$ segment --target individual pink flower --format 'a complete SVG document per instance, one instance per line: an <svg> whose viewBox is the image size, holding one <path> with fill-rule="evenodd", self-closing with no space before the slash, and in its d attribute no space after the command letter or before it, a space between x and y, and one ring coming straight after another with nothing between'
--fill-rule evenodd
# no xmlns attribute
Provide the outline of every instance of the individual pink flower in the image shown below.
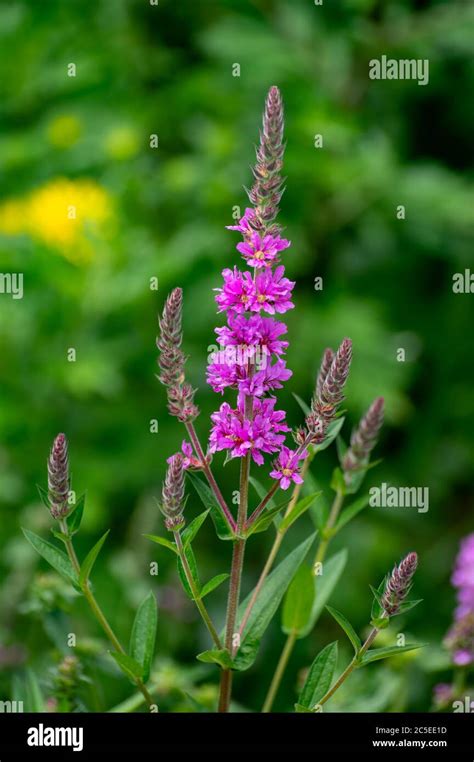
<svg viewBox="0 0 474 762"><path fill-rule="evenodd" d="M225 388L237 385L238 375L238 370L239 366L235 363L226 362L222 363L212 362L207 366L206 377L207 382L216 393L223 393Z"/></svg>
<svg viewBox="0 0 474 762"><path fill-rule="evenodd" d="M194 457L192 445L184 439L181 448L182 458L181 462L182 464L182 468L185 470L189 468L197 469L202 468L201 462L195 457ZM174 462L173 459L177 456L174 454L167 459L167 463L170 465Z"/></svg>
<svg viewBox="0 0 474 762"><path fill-rule="evenodd" d="M215 298L220 312L231 309L237 312L242 312L249 309L255 298L255 286L250 272L240 272L235 266L233 270L226 268L222 273L224 280L224 284L223 288L216 288L217 294Z"/></svg>
<svg viewBox="0 0 474 762"><path fill-rule="evenodd" d="M274 468L270 473L271 477L280 481L280 488L285 491L293 481L296 484L302 484L303 480L300 474L299 464L299 460L303 460L307 455L306 451L299 452L291 450L287 447L283 446L277 458L274 463Z"/></svg>
<svg viewBox="0 0 474 762"><path fill-rule="evenodd" d="M273 272L269 269L265 271L258 273L255 280L255 287L253 296L250 307L252 311L258 311L263 310L270 314L279 313L283 313L295 306L291 301L291 293L295 283L284 277L284 267L280 265Z"/></svg>
<svg viewBox="0 0 474 762"><path fill-rule="evenodd" d="M249 223L255 216L255 212L253 208L246 208L244 214L240 219L237 225L226 226L227 229L240 232L245 236L251 234L252 230Z"/></svg>
<svg viewBox="0 0 474 762"><path fill-rule="evenodd" d="M237 244L237 250L242 254L248 265L259 269L269 267L276 263L279 252L290 246L290 241L283 239L278 236L266 235L262 237L257 232L252 232L245 242Z"/></svg>
<svg viewBox="0 0 474 762"><path fill-rule="evenodd" d="M271 317L263 317L259 315L255 315L249 319L255 321L255 328L258 338L259 346L263 348L267 354L274 354L280 356L285 352L288 346L288 342L279 339L280 336L287 333L287 326L282 322L278 321Z"/></svg>

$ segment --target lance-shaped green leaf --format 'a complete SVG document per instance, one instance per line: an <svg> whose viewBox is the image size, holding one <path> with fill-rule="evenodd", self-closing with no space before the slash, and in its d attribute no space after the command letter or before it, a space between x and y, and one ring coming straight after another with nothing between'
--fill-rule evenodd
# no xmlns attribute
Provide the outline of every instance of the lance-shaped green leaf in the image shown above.
<svg viewBox="0 0 474 762"><path fill-rule="evenodd" d="M312 570L307 566L302 564L298 570L289 586L284 599L282 614L282 630L287 634L293 634L298 637L308 623L311 613L314 596L314 584Z"/></svg>
<svg viewBox="0 0 474 762"><path fill-rule="evenodd" d="M308 635L314 627L320 615L329 599L343 572L347 561L347 550L343 549L323 563L321 570L317 568L313 581L315 590L315 594L310 618L306 626L301 633L301 637Z"/></svg>
<svg viewBox="0 0 474 762"><path fill-rule="evenodd" d="M186 527L182 533L183 544L185 548L189 546L196 536L208 515L210 510L210 508L202 513L192 520L188 527Z"/></svg>
<svg viewBox="0 0 474 762"><path fill-rule="evenodd" d="M167 548L176 554L178 554L178 550L175 543L167 539L160 536L156 535L145 534L144 536L148 539L155 543Z"/></svg>
<svg viewBox="0 0 474 762"><path fill-rule="evenodd" d="M191 577L199 595L201 587L198 572L196 559L191 546L188 546L184 551L190 572ZM195 597L193 593L180 557L178 557L177 562L178 572L180 580L187 595L194 601Z"/></svg>
<svg viewBox="0 0 474 762"><path fill-rule="evenodd" d="M330 484L331 489L335 491L340 493L341 495L345 495L347 491L344 475L340 467L336 467L333 471Z"/></svg>
<svg viewBox="0 0 474 762"><path fill-rule="evenodd" d="M272 523L274 519L283 509L288 503L287 501L271 508L266 508L252 525L245 532L246 538L253 534L265 531Z"/></svg>
<svg viewBox="0 0 474 762"><path fill-rule="evenodd" d="M335 525L333 532L334 535L338 533L342 528L365 508L369 503L370 497L368 493L351 504L343 511Z"/></svg>
<svg viewBox="0 0 474 762"><path fill-rule="evenodd" d="M407 644L403 646L395 646L372 649L365 653L361 658L360 664L364 666L369 663L394 656L421 648L425 647L427 644Z"/></svg>
<svg viewBox="0 0 474 762"><path fill-rule="evenodd" d="M60 574L70 582L72 582L76 588L78 584L78 577L69 559L65 553L54 545L44 540L34 533L27 529L22 529L24 535L27 540L38 553Z"/></svg>
<svg viewBox="0 0 474 762"><path fill-rule="evenodd" d="M142 667L142 678L146 682L149 677L154 652L158 614L155 596L151 591L141 603L137 611L133 625L132 630L129 649L130 655Z"/></svg>
<svg viewBox="0 0 474 762"><path fill-rule="evenodd" d="M416 600L410 600L404 601L399 604L399 609L397 613L398 616L407 612L416 606L424 600L422 599L418 599Z"/></svg>
<svg viewBox="0 0 474 762"><path fill-rule="evenodd" d="M134 658L123 653L111 650L109 652L123 672L133 681L137 678L142 679L142 674L143 672L142 667Z"/></svg>
<svg viewBox="0 0 474 762"><path fill-rule="evenodd" d="M379 619L384 612L382 605L382 597L384 593L388 579L388 573L379 585L377 589L370 585L370 588L373 594L374 598L372 605L371 614L371 619L375 621Z"/></svg>
<svg viewBox="0 0 474 762"><path fill-rule="evenodd" d="M229 573L223 573L215 576L205 584L203 586L200 592L200 597L201 599L208 595L211 592L217 588L223 582L229 577Z"/></svg>
<svg viewBox="0 0 474 762"><path fill-rule="evenodd" d="M255 660L261 639L278 608L285 593L293 577L303 561L315 539L316 533L314 533L287 555L284 559L268 576L253 607L244 631L239 649L234 660L234 668L240 670L248 669ZM240 622L251 598L251 594L239 605L237 621Z"/></svg>
<svg viewBox="0 0 474 762"><path fill-rule="evenodd" d="M322 443L310 446L315 453L322 451L329 447L337 437L344 423L344 418L343 416L336 419L330 423L327 429L325 437Z"/></svg>
<svg viewBox="0 0 474 762"><path fill-rule="evenodd" d="M364 464L351 470L349 484L346 485L346 494L355 494L359 489L364 479L367 472L381 463L381 459L368 463Z"/></svg>
<svg viewBox="0 0 474 762"><path fill-rule="evenodd" d="M233 534L230 529L219 505L212 491L206 483L201 478L191 471L187 470L187 476L194 487L206 509L210 510L212 520L218 537L223 540L233 540Z"/></svg>
<svg viewBox="0 0 474 762"><path fill-rule="evenodd" d="M232 666L232 659L229 652L225 649L211 649L198 654L196 658L200 661L206 663L214 663L219 665L224 669L230 669Z"/></svg>
<svg viewBox="0 0 474 762"><path fill-rule="evenodd" d="M362 645L361 641L351 624L343 614L337 610L327 605L326 607L329 612L338 623L344 631L348 637L352 644L356 655L360 649Z"/></svg>
<svg viewBox="0 0 474 762"><path fill-rule="evenodd" d="M71 536L75 534L79 530L82 520L84 510L85 506L86 494L84 493L72 508L71 512L68 515L66 520L68 531Z"/></svg>
<svg viewBox="0 0 474 762"><path fill-rule="evenodd" d="M279 531L284 532L289 529L292 524L311 507L317 498L322 494L320 490L299 500L288 515L283 518L279 526Z"/></svg>
<svg viewBox="0 0 474 762"><path fill-rule="evenodd" d="M309 415L311 411L310 407L300 396L293 392L293 396L303 412L305 416L305 417Z"/></svg>
<svg viewBox="0 0 474 762"><path fill-rule="evenodd" d="M337 662L337 640L328 645L317 655L310 668L304 685L298 700L299 705L308 709L313 709L330 688Z"/></svg>
<svg viewBox="0 0 474 762"><path fill-rule="evenodd" d="M81 587L84 587L87 583L89 579L91 571L103 545L110 531L108 529L104 534L88 553L81 566L79 581Z"/></svg>
<svg viewBox="0 0 474 762"><path fill-rule="evenodd" d="M36 484L36 485L41 501L46 508L47 508L49 512L51 509L51 504L49 498L48 490L45 489L42 485L38 484Z"/></svg>

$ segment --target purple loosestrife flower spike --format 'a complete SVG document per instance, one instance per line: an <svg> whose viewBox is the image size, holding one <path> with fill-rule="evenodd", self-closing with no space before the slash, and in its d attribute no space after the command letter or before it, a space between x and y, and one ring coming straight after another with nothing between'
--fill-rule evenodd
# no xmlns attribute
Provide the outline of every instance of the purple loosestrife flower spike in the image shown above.
<svg viewBox="0 0 474 762"><path fill-rule="evenodd" d="M380 396L372 404L362 418L357 429L352 433L350 446L342 460L342 467L344 472L349 476L349 472L359 468L368 463L370 454L376 443L384 418L384 399Z"/></svg>
<svg viewBox="0 0 474 762"><path fill-rule="evenodd" d="M160 335L157 339L157 346L160 352L158 361L161 373L158 379L167 387L168 397L168 408L170 413L184 423L192 421L199 414L199 410L194 403L195 390L185 380L185 366L186 358L181 348L182 340L182 288L175 288L167 298L159 324L160 328Z"/></svg>
<svg viewBox="0 0 474 762"><path fill-rule="evenodd" d="M182 288L175 288L168 296L164 307L162 316L159 320L160 334L157 340L157 346L160 351L159 364L161 372L160 381L166 386L183 383L184 379L185 356L181 349L182 337Z"/></svg>
<svg viewBox="0 0 474 762"><path fill-rule="evenodd" d="M51 514L55 519L63 518L69 512L68 495L70 487L69 472L68 443L65 434L61 433L54 440L48 461L48 493Z"/></svg>
<svg viewBox="0 0 474 762"><path fill-rule="evenodd" d="M315 393L316 399L320 400L321 398L323 386L326 379L332 363L334 358L334 351L330 348L326 348L324 352L320 367L317 378Z"/></svg>
<svg viewBox="0 0 474 762"><path fill-rule="evenodd" d="M282 185L284 181L280 174L283 164L283 156L285 147L283 142L284 120L283 105L279 89L274 85L269 91L266 100L263 118L263 126L260 136L260 142L256 151L257 163L253 169L254 183L248 195L251 202L255 208L255 212L249 219L250 226L258 232L263 231L276 235L281 229L278 225L272 224L278 213L278 207L283 191Z"/></svg>
<svg viewBox="0 0 474 762"><path fill-rule="evenodd" d="M387 581L383 595L381 599L381 606L388 616L393 616L399 613L400 606L410 591L412 580L418 564L418 558L416 553L412 552L407 555L398 566L395 566L391 575Z"/></svg>
<svg viewBox="0 0 474 762"><path fill-rule="evenodd" d="M339 404L343 401L344 397L343 391L349 372L352 356L352 341L345 337L329 364L329 354L330 350L326 350L322 363L318 379L316 392L311 402L311 411L306 420L306 424L312 443L317 444L324 440L328 426L334 418ZM321 389L318 395L318 384ZM326 365L330 366L326 373ZM321 377L325 373L324 381Z"/></svg>
<svg viewBox="0 0 474 762"><path fill-rule="evenodd" d="M345 384L348 376L352 357L352 343L349 338L345 338L338 349L332 361L321 390L321 402L328 407L336 408L344 399L343 390Z"/></svg>
<svg viewBox="0 0 474 762"><path fill-rule="evenodd" d="M185 477L184 460L182 453L177 453L168 459L168 466L166 475L162 490L162 500L160 508L165 518L165 526L170 531L175 531L181 528L184 524L183 512L185 504L185 494L184 481Z"/></svg>

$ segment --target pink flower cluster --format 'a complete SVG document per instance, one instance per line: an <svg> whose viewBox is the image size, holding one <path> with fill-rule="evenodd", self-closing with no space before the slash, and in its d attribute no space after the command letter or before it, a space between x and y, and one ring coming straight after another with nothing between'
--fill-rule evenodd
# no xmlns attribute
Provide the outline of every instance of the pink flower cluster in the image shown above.
<svg viewBox="0 0 474 762"><path fill-rule="evenodd" d="M213 425L210 437L210 452L228 450L231 457L241 457L250 453L254 462L261 466L264 462L263 453L276 453L285 440L285 433L290 430L284 421L285 415L284 411L274 409L276 401L273 397L261 399L255 399L253 407L253 415L251 419L245 417L245 408L242 398L238 402L237 406L234 410L228 403L223 403L218 411L211 415Z"/></svg>
<svg viewBox="0 0 474 762"><path fill-rule="evenodd" d="M455 613L455 621L446 638L446 644L451 650L454 663L459 666L466 666L474 663L474 532L462 540L452 577L452 584L457 590L457 596L458 606Z"/></svg>
<svg viewBox="0 0 474 762"><path fill-rule="evenodd" d="M231 457L241 457L249 453L256 464L263 465L263 454L278 452L289 429L284 422L285 412L275 410L276 399L272 396L266 396L281 388L284 381L288 380L292 374L282 358L289 344L281 338L287 331L286 325L271 316L284 313L294 306L291 300L294 283L285 277L284 267L277 264L279 253L291 244L277 233L261 234L252 229L251 223L255 218L254 209L248 208L238 224L227 227L242 233L244 241L236 247L253 271L242 271L237 268L223 270L223 287L216 289L216 301L219 312L226 312L227 324L215 330L221 348L211 354L207 371L207 381L215 392L222 393L228 388L237 390L237 407L233 408L227 403L222 404L219 410L211 416L213 424L210 437L210 451L228 450ZM249 414L248 397L251 401Z"/></svg>
<svg viewBox="0 0 474 762"><path fill-rule="evenodd" d="M461 543L460 550L456 560L456 563L451 580L453 585L458 591L457 597L459 606L456 610L456 618L460 619L467 614L474 613L474 532L464 538Z"/></svg>

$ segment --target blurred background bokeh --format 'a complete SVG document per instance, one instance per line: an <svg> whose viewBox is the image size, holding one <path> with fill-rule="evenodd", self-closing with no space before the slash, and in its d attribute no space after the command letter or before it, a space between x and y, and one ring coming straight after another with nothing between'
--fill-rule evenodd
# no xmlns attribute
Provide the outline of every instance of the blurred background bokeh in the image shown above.
<svg viewBox="0 0 474 762"><path fill-rule="evenodd" d="M118 632L126 641L136 605L151 586L160 604L156 673L161 709L189 710L214 703L217 673L194 658L208 643L193 607L178 586L174 559L141 536L164 529L156 505L167 457L180 446L184 431L167 415L164 390L155 379L157 316L168 290L179 284L185 293L184 326L189 378L198 389L198 432L206 438L210 413L222 402L205 384L205 364L217 319L213 293L223 268L238 262L236 234L225 230L235 206L244 207L265 93L273 83L281 87L286 109L286 188L280 218L293 245L286 258L288 275L295 281L295 309L289 315L288 364L295 374L278 397L294 426L302 416L292 394L309 399L322 350L349 335L354 341L354 359L347 391L345 436L375 396L386 397L387 420L376 454L384 460L368 474L364 488L385 481L395 485L430 487L430 510L369 508L338 536L333 548L349 547L349 565L332 601L362 630L370 612L370 587L408 550L420 552L415 596L425 600L394 629L431 645L426 649L359 672L332 708L429 710L433 685L450 677L449 661L440 644L453 616L454 597L449 578L459 539L472 530L473 413L472 295L452 293L452 275L472 266L474 190L472 185L473 59L474 8L469 2L425 0L348 0L316 6L312 0L159 0L82 0L78 2L13 0L0 4L0 270L24 273L24 299L0 295L0 699L40 688L45 698L58 695L59 665L69 653L64 633L78 633L77 655L85 679L83 707L102 710L122 701L133 691L104 654L101 637L82 600L75 598L24 542L21 525L48 536L51 520L38 498L36 484L46 484L46 455L57 432L68 434L75 490L87 492L86 516L76 545L82 555L109 526L112 531L93 576L97 593ZM284 640L277 620L268 632L256 666L236 680L236 699L243 708L259 710ZM291 711L299 678L320 647L341 634L326 614L313 635L297 644L275 709ZM430 59L430 82L368 80L368 61L381 56ZM200 535L199 558L204 578L228 570L229 550L207 523ZM243 590L252 589L271 539L260 535L249 543ZM334 447L317 457L313 467L319 481L326 485L337 458ZM237 467L214 459L226 496L236 488ZM221 624L225 613L225 584L209 598L210 609ZM312 530L307 516L287 539L290 548ZM193 493L186 508L193 516L202 509ZM159 577L149 576L149 562L159 560ZM406 206L406 220L396 219L398 205ZM323 291L314 291L314 277L323 277ZM70 206L77 207L77 220L67 218ZM323 135L323 148L314 147L317 134ZM398 348L405 349L405 363L397 360ZM149 432L155 418L160 432Z"/></svg>

